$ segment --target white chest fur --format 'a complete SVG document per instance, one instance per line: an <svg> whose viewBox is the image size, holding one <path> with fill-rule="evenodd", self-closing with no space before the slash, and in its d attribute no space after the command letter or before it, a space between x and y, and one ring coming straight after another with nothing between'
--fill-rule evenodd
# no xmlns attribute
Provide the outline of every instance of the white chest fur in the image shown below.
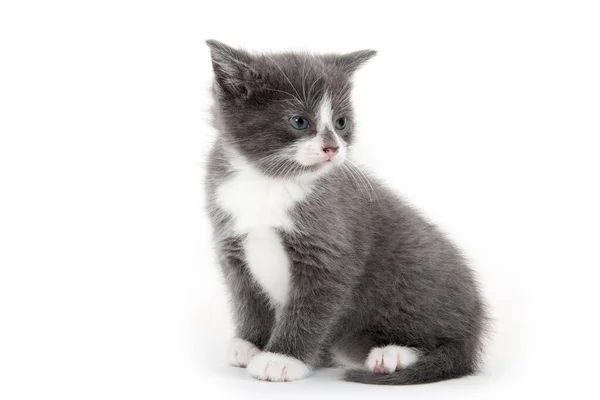
<svg viewBox="0 0 600 400"><path fill-rule="evenodd" d="M243 246L247 264L254 278L276 304L284 304L289 290L290 272L290 262L276 229L291 231L294 227L288 212L296 203L304 199L310 192L310 185L287 180L279 180L266 177L243 161L239 161L235 164L237 171L217 189L217 201L220 207L232 215L234 220L233 229L235 234L245 235Z"/></svg>

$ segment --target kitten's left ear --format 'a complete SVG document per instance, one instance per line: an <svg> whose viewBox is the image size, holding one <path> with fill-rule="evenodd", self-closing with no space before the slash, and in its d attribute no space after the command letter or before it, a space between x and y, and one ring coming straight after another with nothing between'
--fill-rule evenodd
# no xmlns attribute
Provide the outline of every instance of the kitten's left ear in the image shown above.
<svg viewBox="0 0 600 400"><path fill-rule="evenodd" d="M233 48L225 44L215 40L207 40L206 43L211 49L211 55L215 79L220 88L226 93L236 98L247 100L257 90L260 83L260 75L251 65L253 58L251 54L245 51Z"/></svg>
<svg viewBox="0 0 600 400"><path fill-rule="evenodd" d="M324 57L326 61L333 64L337 67L341 69L345 72L349 74L353 73L361 66L376 55L378 51L374 50L366 49L344 54L326 55Z"/></svg>

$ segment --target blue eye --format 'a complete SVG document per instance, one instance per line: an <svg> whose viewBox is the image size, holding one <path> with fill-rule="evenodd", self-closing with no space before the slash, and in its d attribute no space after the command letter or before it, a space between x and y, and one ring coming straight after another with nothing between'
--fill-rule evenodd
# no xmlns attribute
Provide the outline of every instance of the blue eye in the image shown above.
<svg viewBox="0 0 600 400"><path fill-rule="evenodd" d="M308 128L309 126L309 122L307 118L300 116L294 116L290 118L290 123L293 128L299 130L304 130Z"/></svg>
<svg viewBox="0 0 600 400"><path fill-rule="evenodd" d="M335 128L339 130L344 130L346 127L346 118L342 117L341 117L336 120L335 121Z"/></svg>

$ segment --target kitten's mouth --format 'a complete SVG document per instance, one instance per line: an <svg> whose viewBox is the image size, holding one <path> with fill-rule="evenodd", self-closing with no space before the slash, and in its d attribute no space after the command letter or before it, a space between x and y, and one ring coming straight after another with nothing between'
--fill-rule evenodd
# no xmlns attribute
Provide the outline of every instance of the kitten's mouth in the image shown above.
<svg viewBox="0 0 600 400"><path fill-rule="evenodd" d="M316 168L316 169L323 168L334 163L332 159L325 159L327 160L317 162L317 163L311 165L311 167Z"/></svg>
<svg viewBox="0 0 600 400"><path fill-rule="evenodd" d="M332 154L327 154L327 156L313 164L314 167L319 168L323 168L325 167L338 165L344 162L345 158L343 155L340 155L336 153Z"/></svg>
<svg viewBox="0 0 600 400"><path fill-rule="evenodd" d="M305 172L314 173L316 172L321 174L326 173L330 170L344 161L344 158L340 158L339 156L328 156L326 157L316 157L312 160L296 160L297 163L302 166Z"/></svg>
<svg viewBox="0 0 600 400"><path fill-rule="evenodd" d="M322 161L318 161L311 164L301 164L306 172L313 172L320 171L333 165L333 160L324 160Z"/></svg>

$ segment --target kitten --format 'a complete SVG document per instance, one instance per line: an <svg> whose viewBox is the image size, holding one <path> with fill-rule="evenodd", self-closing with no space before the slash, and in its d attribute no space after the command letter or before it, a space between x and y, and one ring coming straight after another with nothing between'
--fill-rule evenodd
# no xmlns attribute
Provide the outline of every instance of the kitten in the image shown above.
<svg viewBox="0 0 600 400"><path fill-rule="evenodd" d="M271 381L292 381L304 378L316 367L339 365L346 367L345 380L377 384L418 384L459 377L475 372L479 362L485 317L484 308L472 273L458 250L435 227L378 182L357 168L347 157L354 139L355 123L350 99L352 74L375 53L368 49L347 54L310 55L302 53L252 54L209 39L214 73L214 124L219 133L208 163L207 208L212 222L219 261L232 298L236 330L229 354L230 365L245 367L254 378Z"/></svg>

